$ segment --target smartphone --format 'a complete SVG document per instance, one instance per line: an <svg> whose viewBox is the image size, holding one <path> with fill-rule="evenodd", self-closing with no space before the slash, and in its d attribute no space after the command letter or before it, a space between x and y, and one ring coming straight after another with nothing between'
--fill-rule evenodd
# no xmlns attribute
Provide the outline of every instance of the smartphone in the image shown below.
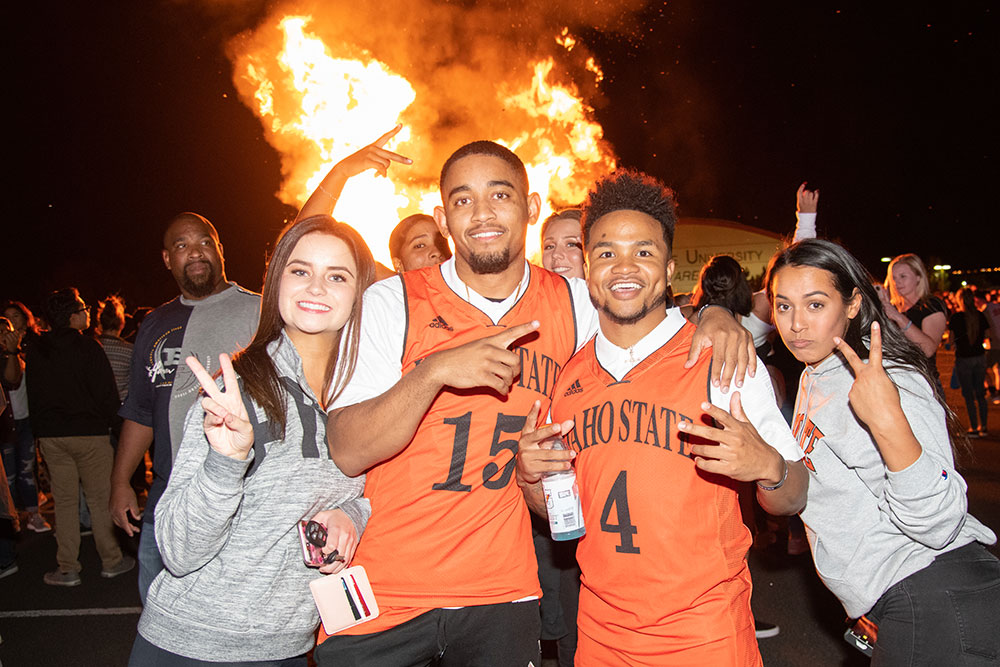
<svg viewBox="0 0 1000 667"><path fill-rule="evenodd" d="M877 635L878 629L876 625L866 617L863 616L858 619L845 631L844 638L846 642L869 657L872 657Z"/></svg>

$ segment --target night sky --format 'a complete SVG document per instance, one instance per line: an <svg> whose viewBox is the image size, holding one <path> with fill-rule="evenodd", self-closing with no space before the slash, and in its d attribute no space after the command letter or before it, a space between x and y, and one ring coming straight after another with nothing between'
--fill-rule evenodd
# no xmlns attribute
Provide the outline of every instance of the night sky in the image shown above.
<svg viewBox="0 0 1000 667"><path fill-rule="evenodd" d="M879 256L917 251L928 262L968 268L998 265L1000 240L995 216L998 66L996 13L987 3L730 3L693 1L652 3L621 21L622 32L596 31L575 23L569 27L600 59L606 77L592 103L621 164L650 172L677 190L683 216L724 218L787 233L793 224L794 190L803 179L821 190L819 233L844 243L882 277ZM217 224L224 243L229 278L258 290L267 246L294 211L275 198L280 181L280 156L265 142L260 122L236 95L224 45L235 33L254 27L265 13L245 3L110 2L62 3L14 10L8 23L9 188L14 213L5 225L1 296L37 305L49 289L78 285L88 301L118 290L131 305L157 305L178 292L159 255L163 222L182 209L200 212ZM526 10L510 2L512 16Z"/></svg>

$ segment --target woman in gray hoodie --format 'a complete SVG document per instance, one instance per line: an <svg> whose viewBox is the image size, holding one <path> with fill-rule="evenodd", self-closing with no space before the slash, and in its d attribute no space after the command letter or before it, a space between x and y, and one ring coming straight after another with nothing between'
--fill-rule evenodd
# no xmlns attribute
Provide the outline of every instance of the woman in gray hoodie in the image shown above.
<svg viewBox="0 0 1000 667"><path fill-rule="evenodd" d="M356 362L363 291L374 277L374 261L365 243L353 229L326 216L313 216L291 224L280 236L266 272L259 325L252 343L231 362L221 354L222 382L213 380L193 357L186 360L202 384L206 397L188 413L182 442L168 486L157 507L156 536L166 569L152 582L129 664L144 667L207 664L304 666L319 620L308 584L321 574L305 565L296 528L299 520L312 518L328 528L327 555L335 549L346 559L320 568L330 574L348 565L370 514L370 504L362 496L364 477L347 478L330 458L326 444L326 407L348 381Z"/></svg>
<svg viewBox="0 0 1000 667"><path fill-rule="evenodd" d="M870 275L852 255L835 243L811 238L786 248L772 258L766 280L776 326L789 350L806 365L799 387L792 430L802 448L810 477L806 508L801 512L817 571L828 588L840 599L851 619L865 616L876 625L873 665L995 664L1000 655L1000 641L995 624L1000 615L1000 562L983 547L996 542L995 534L967 512L966 483L955 469L953 444L963 436L935 384L927 358L886 316Z"/></svg>

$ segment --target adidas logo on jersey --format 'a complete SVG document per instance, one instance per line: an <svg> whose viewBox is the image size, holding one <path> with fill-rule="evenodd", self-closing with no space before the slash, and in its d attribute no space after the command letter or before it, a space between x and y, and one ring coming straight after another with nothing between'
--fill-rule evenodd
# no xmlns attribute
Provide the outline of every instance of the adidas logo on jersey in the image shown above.
<svg viewBox="0 0 1000 667"><path fill-rule="evenodd" d="M582 386L579 380L575 380L574 382L567 390L564 394L564 397L584 392Z"/></svg>
<svg viewBox="0 0 1000 667"><path fill-rule="evenodd" d="M453 327L450 326L441 316L437 316L430 322L429 327L434 328L439 328L444 329L448 331L454 331Z"/></svg>

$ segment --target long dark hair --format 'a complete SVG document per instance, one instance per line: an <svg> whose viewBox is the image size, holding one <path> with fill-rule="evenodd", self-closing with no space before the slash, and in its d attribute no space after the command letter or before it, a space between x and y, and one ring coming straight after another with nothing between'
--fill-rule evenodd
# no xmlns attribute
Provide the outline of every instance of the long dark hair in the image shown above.
<svg viewBox="0 0 1000 667"><path fill-rule="evenodd" d="M279 313L279 288L282 275L294 248L305 235L312 233L328 234L345 241L357 266L356 291L349 319L332 344L324 375L323 390L317 398L324 407L342 392L356 367L364 290L373 282L375 274L373 257L363 238L351 227L325 215L316 215L289 224L280 234L266 268L258 327L252 342L233 359L234 368L243 381L245 390L264 410L269 420L278 425L283 437L285 422L285 396L274 364L267 352L268 344L279 338L285 324ZM346 330L347 340L341 355L341 343Z"/></svg>
<svg viewBox="0 0 1000 667"><path fill-rule="evenodd" d="M697 298L693 306L696 311L708 303L725 306L734 313L747 316L751 313L753 296L741 266L736 259L728 255L715 255L703 266L699 275L699 281L695 291Z"/></svg>
<svg viewBox="0 0 1000 667"><path fill-rule="evenodd" d="M975 305L975 295L973 291L967 288L964 288L959 291L959 299L961 306L962 317L964 318L967 338L969 343L974 346L981 341L983 337L980 328L981 322L978 316L979 312Z"/></svg>
<svg viewBox="0 0 1000 667"><path fill-rule="evenodd" d="M37 321L32 312L26 305L18 301L12 300L4 303L0 309L0 313L4 312L9 309L14 309L19 311L25 319L26 327L26 334L36 336L39 334Z"/></svg>
<svg viewBox="0 0 1000 667"><path fill-rule="evenodd" d="M861 296L861 304L857 316L850 320L843 339L861 359L869 359L868 342L872 323L878 321L882 336L883 364L888 368L898 368L916 371L927 381L937 401L945 411L948 429L952 444L966 442L954 413L945 402L939 384L932 373L931 362L917 345L909 341L902 332L886 315L874 286L875 280L857 259L840 245L823 239L806 239L780 250L771 258L766 272L765 283L769 299L774 302L773 282L778 271L786 266L805 266L824 270L830 274L836 288L845 304L852 299L856 290Z"/></svg>

